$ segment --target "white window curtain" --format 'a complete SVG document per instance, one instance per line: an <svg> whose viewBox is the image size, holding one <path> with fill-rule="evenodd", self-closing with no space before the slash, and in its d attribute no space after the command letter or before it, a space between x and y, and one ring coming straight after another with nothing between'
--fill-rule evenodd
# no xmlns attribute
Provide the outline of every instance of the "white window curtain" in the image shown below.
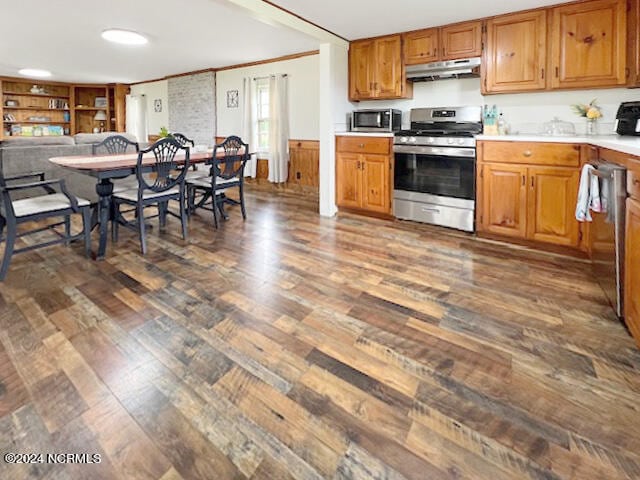
<svg viewBox="0 0 640 480"><path fill-rule="evenodd" d="M138 142L148 142L147 100L145 95L126 95L126 132L136 136Z"/></svg>
<svg viewBox="0 0 640 480"><path fill-rule="evenodd" d="M255 152L258 146L257 127L257 122L256 83L252 77L246 77L243 81L243 95L242 99L243 105L242 128L241 134L243 141L249 145L249 149ZM252 155L245 168L245 175L256 179L257 171L257 160L256 155Z"/></svg>
<svg viewBox="0 0 640 480"><path fill-rule="evenodd" d="M279 183L286 182L288 178L288 168L289 154L288 150L289 132L289 110L288 87L288 77L284 75L276 75L269 78L269 101L270 105L269 112L269 172L268 181L275 183Z"/></svg>

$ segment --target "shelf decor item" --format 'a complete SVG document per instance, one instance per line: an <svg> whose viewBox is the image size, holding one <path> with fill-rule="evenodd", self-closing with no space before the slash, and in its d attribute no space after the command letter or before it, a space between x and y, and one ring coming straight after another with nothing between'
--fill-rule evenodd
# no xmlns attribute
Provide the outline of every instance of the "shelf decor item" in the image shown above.
<svg viewBox="0 0 640 480"><path fill-rule="evenodd" d="M571 106L572 110L578 115L586 119L586 135L597 135L597 120L602 117L601 107L600 109L595 98L588 104L575 104Z"/></svg>
<svg viewBox="0 0 640 480"><path fill-rule="evenodd" d="M107 107L107 98L105 97L95 97L95 101L94 105L96 108L100 108Z"/></svg>

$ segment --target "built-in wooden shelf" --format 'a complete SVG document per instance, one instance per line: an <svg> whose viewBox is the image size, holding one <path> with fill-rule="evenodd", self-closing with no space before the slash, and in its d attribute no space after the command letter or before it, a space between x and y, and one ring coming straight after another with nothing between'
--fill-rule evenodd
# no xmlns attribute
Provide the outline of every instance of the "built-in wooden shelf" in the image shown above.
<svg viewBox="0 0 640 480"><path fill-rule="evenodd" d="M109 108L107 106L103 107L92 107L78 106L73 108L78 111L105 111Z"/></svg>
<svg viewBox="0 0 640 480"><path fill-rule="evenodd" d="M3 123L8 124L51 124L55 125L60 124L60 125L65 124L70 124L70 122L60 121L3 121Z"/></svg>
<svg viewBox="0 0 640 480"><path fill-rule="evenodd" d="M4 106L3 109L6 110L30 110L51 111L68 111L71 109L57 108L40 107L32 106L17 107L11 106Z"/></svg>
<svg viewBox="0 0 640 480"><path fill-rule="evenodd" d="M42 94L37 94L26 92L14 92L4 91L2 92L4 95L19 96L39 97L48 98L53 98L68 99L71 97L68 95Z"/></svg>

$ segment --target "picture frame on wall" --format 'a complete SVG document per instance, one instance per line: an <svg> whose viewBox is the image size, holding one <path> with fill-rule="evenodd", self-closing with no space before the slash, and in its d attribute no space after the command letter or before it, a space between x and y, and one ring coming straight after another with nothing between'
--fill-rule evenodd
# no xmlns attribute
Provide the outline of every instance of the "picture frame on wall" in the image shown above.
<svg viewBox="0 0 640 480"><path fill-rule="evenodd" d="M155 99L154 102L154 112L158 113L162 112L162 99Z"/></svg>
<svg viewBox="0 0 640 480"><path fill-rule="evenodd" d="M230 108L238 108L239 98L239 94L238 90L231 90L227 91L227 107Z"/></svg>
<svg viewBox="0 0 640 480"><path fill-rule="evenodd" d="M107 106L107 98L105 97L95 97L94 106L94 107L99 108L106 108Z"/></svg>

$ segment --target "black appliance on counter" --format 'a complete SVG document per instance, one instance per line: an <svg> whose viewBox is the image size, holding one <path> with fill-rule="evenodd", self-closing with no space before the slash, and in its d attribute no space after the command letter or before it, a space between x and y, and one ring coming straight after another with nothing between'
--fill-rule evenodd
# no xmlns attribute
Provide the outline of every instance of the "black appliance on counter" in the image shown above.
<svg viewBox="0 0 640 480"><path fill-rule="evenodd" d="M615 127L616 132L620 135L631 136L640 136L640 101L636 101L632 102L625 102L621 103L616 116Z"/></svg>

